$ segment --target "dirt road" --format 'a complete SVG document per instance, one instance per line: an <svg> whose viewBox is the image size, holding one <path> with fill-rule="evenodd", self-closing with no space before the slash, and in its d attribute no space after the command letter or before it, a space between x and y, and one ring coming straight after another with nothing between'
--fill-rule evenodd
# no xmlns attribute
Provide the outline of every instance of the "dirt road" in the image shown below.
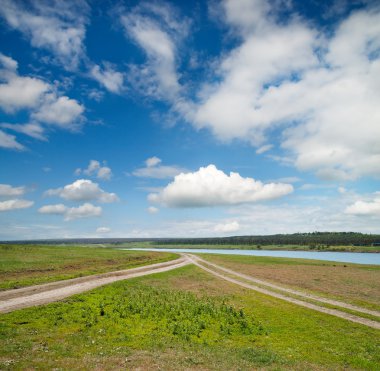
<svg viewBox="0 0 380 371"><path fill-rule="evenodd" d="M5 313L24 308L48 303L60 300L75 294L81 293L113 282L146 275L163 272L182 267L191 263L220 278L249 289L304 307L320 312L332 315L380 330L380 322L365 318L336 309L326 308L322 304L328 304L379 317L379 312L363 308L339 301L329 299L291 289L286 288L242 274L207 261L190 254L185 254L178 259L171 261L125 270L83 277L13 290L0 292L0 313ZM305 300L311 300L317 303L311 303ZM296 298L289 295L300 297Z"/></svg>
<svg viewBox="0 0 380 371"><path fill-rule="evenodd" d="M376 311L372 311L346 303L341 302L303 293L299 291L287 289L270 283L247 276L204 260L197 256L186 254L193 263L202 269L218 277L246 288L251 289L264 294L281 299L294 304L320 312L336 316L353 322L362 324L376 329L380 329L380 322L375 321L335 309L328 308L302 300L302 299L306 299L334 305L364 313L371 314L375 316L380 316L380 313ZM242 281L242 279L260 284L261 286L255 285ZM295 298L285 295L289 293L301 297L301 299ZM238 278L231 277L219 272L218 270L225 272Z"/></svg>
<svg viewBox="0 0 380 371"><path fill-rule="evenodd" d="M5 313L24 308L48 303L60 300L75 294L77 294L117 281L157 273L163 272L181 267L191 263L190 258L183 256L175 260L162 263L154 264L132 269L101 274L55 282L47 284L0 292L0 313Z"/></svg>

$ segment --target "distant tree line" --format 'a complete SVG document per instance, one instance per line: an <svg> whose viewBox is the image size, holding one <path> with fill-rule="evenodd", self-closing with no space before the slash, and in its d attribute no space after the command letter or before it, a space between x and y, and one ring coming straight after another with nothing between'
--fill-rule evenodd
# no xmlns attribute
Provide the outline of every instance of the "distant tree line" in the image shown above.
<svg viewBox="0 0 380 371"><path fill-rule="evenodd" d="M323 245L328 246L351 245L363 246L374 245L380 245L380 235L366 234L351 232L313 232L311 233L279 234L271 235L245 236L222 237L212 238L196 238L160 239L155 241L155 244L162 245L179 244L192 245L196 244L213 245L298 245Z"/></svg>
<svg viewBox="0 0 380 371"><path fill-rule="evenodd" d="M134 242L151 242L155 245L248 245L262 246L269 245L306 245L312 248L314 246L333 246L346 245L368 246L373 245L380 246L380 235L372 234L365 234L353 232L314 232L310 233L281 234L269 235L245 236L222 237L204 238L90 238L68 239L33 240L5 241L0 241L0 243L39 244L111 244L116 246L122 244Z"/></svg>

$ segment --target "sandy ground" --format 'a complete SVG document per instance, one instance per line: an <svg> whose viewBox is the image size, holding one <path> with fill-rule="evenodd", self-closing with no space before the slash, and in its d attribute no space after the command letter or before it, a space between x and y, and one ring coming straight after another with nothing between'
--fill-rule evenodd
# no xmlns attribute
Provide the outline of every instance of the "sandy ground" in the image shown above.
<svg viewBox="0 0 380 371"><path fill-rule="evenodd" d="M189 254L186 254L193 263L204 270L218 277L246 288L290 302L297 305L345 319L353 322L362 324L376 329L380 329L380 322L364 318L335 309L328 308L302 300L303 299L311 300L344 308L380 317L380 312L376 311L370 310L339 301L332 300L294 290L289 289L260 280L254 278L231 270L202 259L200 257ZM299 299L288 296L285 294L291 294L301 297ZM242 281L242 279L261 285L259 286ZM234 276L234 278L219 272L222 271Z"/></svg>
<svg viewBox="0 0 380 371"><path fill-rule="evenodd" d="M114 282L131 278L138 277L155 273L159 273L178 268L191 263L190 258L183 256L180 258L172 261L144 266L137 268L112 272L66 280L18 289L0 292L0 313L6 313L15 310L33 306L40 305L60 300L73 295L77 294Z"/></svg>

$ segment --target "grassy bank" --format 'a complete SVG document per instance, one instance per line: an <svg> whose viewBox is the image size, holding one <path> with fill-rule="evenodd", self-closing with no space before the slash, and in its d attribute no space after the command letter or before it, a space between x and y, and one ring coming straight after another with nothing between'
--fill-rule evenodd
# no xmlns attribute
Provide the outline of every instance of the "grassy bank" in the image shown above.
<svg viewBox="0 0 380 371"><path fill-rule="evenodd" d="M313 260L247 256L229 255L201 254L202 258L244 274L286 287L302 290L331 298L337 299L373 309L380 310L380 266L372 265L364 265Z"/></svg>
<svg viewBox="0 0 380 371"><path fill-rule="evenodd" d="M304 309L270 297L246 290L213 277L193 266L189 266L177 270L117 283L56 303L41 307L26 309L0 316L0 369L42 368L47 369L115 369L119 368L136 369L196 369L231 370L260 368L273 369L308 369L312 370L329 369L375 369L380 361L379 332L341 319Z"/></svg>
<svg viewBox="0 0 380 371"><path fill-rule="evenodd" d="M94 247L68 246L62 246L8 245L0 245L0 290L4 290L77 277L93 274L116 270L133 268L138 266L162 262L176 258L178 255L170 253L142 252L134 251L125 251Z"/></svg>

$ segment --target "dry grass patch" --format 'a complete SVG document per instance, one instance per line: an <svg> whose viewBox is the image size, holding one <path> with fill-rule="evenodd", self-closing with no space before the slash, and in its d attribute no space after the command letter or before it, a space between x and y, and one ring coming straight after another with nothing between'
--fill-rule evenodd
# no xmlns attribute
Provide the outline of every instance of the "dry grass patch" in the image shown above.
<svg viewBox="0 0 380 371"><path fill-rule="evenodd" d="M238 256L213 255L211 254L206 255L202 254L201 257L205 259L238 272L276 284L280 284L292 288L298 288L318 294L341 299L345 301L379 310L380 306L380 267L360 265L344 263L338 263L315 261L306 262L300 259L290 259Z"/></svg>

